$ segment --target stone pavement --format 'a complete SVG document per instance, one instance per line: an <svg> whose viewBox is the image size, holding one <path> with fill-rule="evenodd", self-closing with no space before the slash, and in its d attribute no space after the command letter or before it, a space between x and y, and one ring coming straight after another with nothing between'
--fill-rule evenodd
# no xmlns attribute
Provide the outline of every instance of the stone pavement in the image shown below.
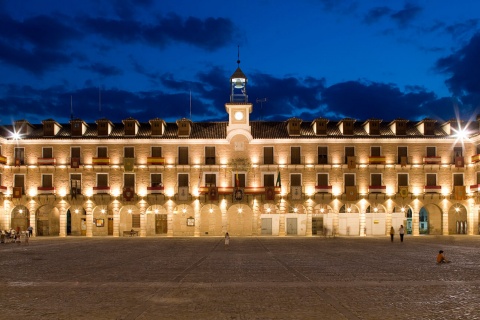
<svg viewBox="0 0 480 320"><path fill-rule="evenodd" d="M112 238L31 238L29 246L13 244L0 244L0 284L1 288L0 319L350 319L480 319L480 236L407 236L404 243L390 242L389 237L369 238L351 237L347 238L259 237L231 238L229 250L225 250L222 238L142 238L134 237ZM434 263L438 249L443 249L452 263L441 265Z"/></svg>

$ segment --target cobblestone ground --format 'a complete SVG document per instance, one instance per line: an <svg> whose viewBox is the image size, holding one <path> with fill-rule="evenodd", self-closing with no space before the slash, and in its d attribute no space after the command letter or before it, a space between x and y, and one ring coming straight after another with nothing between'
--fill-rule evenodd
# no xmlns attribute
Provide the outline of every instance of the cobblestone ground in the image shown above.
<svg viewBox="0 0 480 320"><path fill-rule="evenodd" d="M142 238L134 237L112 238L32 238L29 245L0 244L0 283L1 287L0 318L7 319L274 319L480 319L480 237L470 236L406 237L404 244L397 240L391 244L389 237L373 238L308 238L274 237L231 238L229 250L224 249L223 238ZM452 263L440 265L435 264L436 253L442 248Z"/></svg>

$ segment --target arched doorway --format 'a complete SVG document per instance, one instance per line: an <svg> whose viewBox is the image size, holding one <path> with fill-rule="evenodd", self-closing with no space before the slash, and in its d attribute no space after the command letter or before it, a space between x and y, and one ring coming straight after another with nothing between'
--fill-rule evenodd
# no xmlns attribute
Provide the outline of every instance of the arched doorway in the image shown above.
<svg viewBox="0 0 480 320"><path fill-rule="evenodd" d="M366 235L375 236L380 236L386 234L386 208L382 205L375 204L377 205L371 205L366 208L365 219L365 229L364 231Z"/></svg>
<svg viewBox="0 0 480 320"><path fill-rule="evenodd" d="M428 204L420 209L419 214L419 233L422 234L438 235L442 235L442 213L441 209L437 206L433 204Z"/></svg>
<svg viewBox="0 0 480 320"><path fill-rule="evenodd" d="M29 213L28 209L24 206L22 205L18 205L12 210L11 219L11 228L18 232L25 231L26 231L28 227L30 224Z"/></svg>
<svg viewBox="0 0 480 320"><path fill-rule="evenodd" d="M66 231L67 236L86 236L86 212L84 208L80 206L72 206L67 210L67 214Z"/></svg>
<svg viewBox="0 0 480 320"><path fill-rule="evenodd" d="M448 228L449 234L468 234L467 223L467 211L466 207L461 204L456 203L449 209L448 214Z"/></svg>
<svg viewBox="0 0 480 320"><path fill-rule="evenodd" d="M207 204L209 205L205 205L201 208L200 215L200 236L222 236L222 214L220 209L217 205L211 204Z"/></svg>
<svg viewBox="0 0 480 320"><path fill-rule="evenodd" d="M358 236L360 233L360 221L359 208L355 205L343 205L339 211L339 226L338 231L339 235L349 235Z"/></svg>
<svg viewBox="0 0 480 320"><path fill-rule="evenodd" d="M252 209L248 206L243 204L235 204L230 207L227 211L227 227L226 231L232 236L251 236L253 232L253 213Z"/></svg>
<svg viewBox="0 0 480 320"><path fill-rule="evenodd" d="M52 205L48 204L43 206L37 209L36 216L36 236L58 236L60 231L59 210Z"/></svg>

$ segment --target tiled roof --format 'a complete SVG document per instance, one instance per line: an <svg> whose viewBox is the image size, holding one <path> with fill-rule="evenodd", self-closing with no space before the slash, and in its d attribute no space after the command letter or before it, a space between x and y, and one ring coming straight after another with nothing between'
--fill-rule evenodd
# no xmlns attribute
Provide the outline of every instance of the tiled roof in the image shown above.
<svg viewBox="0 0 480 320"><path fill-rule="evenodd" d="M353 135L343 135L339 128L338 123L346 119L338 121L328 121L326 135L316 135L313 130L312 121L302 121L300 127L300 136L289 136L287 126L288 121L251 121L251 133L254 139L307 139L330 138L342 139L359 138L363 139L368 138L445 138L450 136L442 129L443 123L436 122L433 136L425 136L421 134L417 128L418 122L409 120L406 124L406 136L396 136L390 128L391 121L382 121L379 125L379 135L368 135L364 128L364 121L355 121L353 124ZM226 139L228 122L190 122L191 126L191 132L189 137L178 137L178 125L174 122L165 123L165 130L164 135L153 137L157 139ZM72 137L75 139L114 139L133 138L124 134L124 125L121 123L113 123L112 130L109 136L97 136L97 123L89 123L83 136L79 137ZM31 133L23 139L72 139L71 132L71 123L64 123L55 137L43 137L43 125L39 124L31 126ZM149 122L139 122L139 126L138 133L133 137L137 139L147 139L152 138L151 133L151 126ZM13 125L0 127L0 136L9 139L13 130ZM478 126L476 122L469 125L473 135L478 132Z"/></svg>

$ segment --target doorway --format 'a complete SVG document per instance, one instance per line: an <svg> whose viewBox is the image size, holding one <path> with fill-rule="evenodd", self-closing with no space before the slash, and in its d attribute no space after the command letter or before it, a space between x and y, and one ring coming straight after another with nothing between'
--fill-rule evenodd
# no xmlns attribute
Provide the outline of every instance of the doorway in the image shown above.
<svg viewBox="0 0 480 320"><path fill-rule="evenodd" d="M156 234L166 234L168 230L168 218L167 220L168 215L166 214L156 214L155 217L155 224L156 228L155 229Z"/></svg>
<svg viewBox="0 0 480 320"><path fill-rule="evenodd" d="M261 235L272 235L272 218L262 218L261 221Z"/></svg>
<svg viewBox="0 0 480 320"><path fill-rule="evenodd" d="M108 233L108 235L113 235L113 218L111 217L109 217L107 221Z"/></svg>
<svg viewBox="0 0 480 320"><path fill-rule="evenodd" d="M286 219L287 227L286 229L287 233L285 234L290 235L297 235L297 218L288 218Z"/></svg>

